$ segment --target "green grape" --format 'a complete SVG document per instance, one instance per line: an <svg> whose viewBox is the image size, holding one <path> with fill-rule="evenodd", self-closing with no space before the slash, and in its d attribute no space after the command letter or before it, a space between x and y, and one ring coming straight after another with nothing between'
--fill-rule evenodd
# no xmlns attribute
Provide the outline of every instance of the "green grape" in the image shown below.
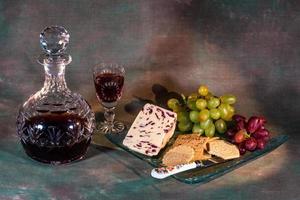
<svg viewBox="0 0 300 200"><path fill-rule="evenodd" d="M200 111L199 116L199 121L202 122L207 120L208 118L209 120L210 114L209 110L205 109L204 109Z"/></svg>
<svg viewBox="0 0 300 200"><path fill-rule="evenodd" d="M205 135L208 137L213 137L215 133L215 128L214 124L210 124L208 128L205 129Z"/></svg>
<svg viewBox="0 0 300 200"><path fill-rule="evenodd" d="M214 95L213 94L209 92L205 97L206 100L208 100L214 97Z"/></svg>
<svg viewBox="0 0 300 200"><path fill-rule="evenodd" d="M181 122L185 122L189 121L189 116L188 112L184 111L180 111L182 112L178 112L177 117L177 121Z"/></svg>
<svg viewBox="0 0 300 200"><path fill-rule="evenodd" d="M230 104L234 104L236 101L236 97L234 95L226 94L227 95L222 95L220 98L222 103Z"/></svg>
<svg viewBox="0 0 300 200"><path fill-rule="evenodd" d="M195 123L197 124L194 124L192 131L194 133L199 133L200 135L204 133L204 129L201 128L199 123Z"/></svg>
<svg viewBox="0 0 300 200"><path fill-rule="evenodd" d="M192 110L198 110L196 106L196 101L192 100L188 100L187 103L188 108Z"/></svg>
<svg viewBox="0 0 300 200"><path fill-rule="evenodd" d="M192 122L197 123L199 122L199 116L198 118L199 112L197 111L192 110L191 112L190 110L189 117L189 118Z"/></svg>
<svg viewBox="0 0 300 200"><path fill-rule="evenodd" d="M228 104L226 104L226 107L229 112L229 113L233 113L234 115L235 111L234 107Z"/></svg>
<svg viewBox="0 0 300 200"><path fill-rule="evenodd" d="M219 119L221 115L220 110L216 108L214 108L210 110L210 117L215 120Z"/></svg>
<svg viewBox="0 0 300 200"><path fill-rule="evenodd" d="M212 124L213 124L212 118L211 120L210 118L205 121L201 122L200 123L200 128L202 129L206 129Z"/></svg>
<svg viewBox="0 0 300 200"><path fill-rule="evenodd" d="M222 134L226 132L227 131L227 127L226 122L222 119L220 119L216 121L215 124L215 125L217 132Z"/></svg>
<svg viewBox="0 0 300 200"><path fill-rule="evenodd" d="M198 96L196 93L192 93L192 94L188 96L188 100L195 101L197 100Z"/></svg>
<svg viewBox="0 0 300 200"><path fill-rule="evenodd" d="M225 104L221 104L218 108L219 112L220 110L221 118L224 119L227 117L228 117L229 111L228 112L227 108Z"/></svg>
<svg viewBox="0 0 300 200"><path fill-rule="evenodd" d="M234 107L228 104L227 111L228 109L228 114L226 118L226 121L231 121L232 119L233 114L234 116L235 111Z"/></svg>
<svg viewBox="0 0 300 200"><path fill-rule="evenodd" d="M207 105L207 101L204 99L198 99L196 102L196 107L200 110L201 110L205 109Z"/></svg>
<svg viewBox="0 0 300 200"><path fill-rule="evenodd" d="M227 117L226 115L223 119L226 121L232 121L232 117L234 114L235 113L228 112Z"/></svg>
<svg viewBox="0 0 300 200"><path fill-rule="evenodd" d="M172 98L168 100L167 105L169 108L173 110L176 109L177 106L179 106L179 102L178 99Z"/></svg>
<svg viewBox="0 0 300 200"><path fill-rule="evenodd" d="M219 98L213 97L209 99L207 105L208 108L211 109L218 107L220 105L220 101Z"/></svg>
<svg viewBox="0 0 300 200"><path fill-rule="evenodd" d="M184 132L190 131L192 129L193 125L193 123L189 121L183 122L184 121L178 123L178 127L179 131Z"/></svg>
<svg viewBox="0 0 300 200"><path fill-rule="evenodd" d="M182 106L178 105L176 105L172 110L177 113L184 111L184 108Z"/></svg>
<svg viewBox="0 0 300 200"><path fill-rule="evenodd" d="M206 96L209 92L208 87L204 85L201 85L198 90L198 93L202 96Z"/></svg>
<svg viewBox="0 0 300 200"><path fill-rule="evenodd" d="M235 111L233 106L232 106L228 104L224 104L226 103L222 104L224 105L224 109L228 110L227 111L227 112L223 117L221 114L222 119L224 119L226 121L230 121L232 120L232 116L233 116Z"/></svg>

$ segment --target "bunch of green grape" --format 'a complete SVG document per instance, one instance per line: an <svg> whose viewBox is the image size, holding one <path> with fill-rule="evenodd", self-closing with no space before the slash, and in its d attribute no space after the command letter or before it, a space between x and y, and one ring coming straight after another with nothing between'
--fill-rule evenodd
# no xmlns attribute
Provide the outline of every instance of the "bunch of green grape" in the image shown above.
<svg viewBox="0 0 300 200"><path fill-rule="evenodd" d="M174 98L168 100L167 104L170 109L177 113L177 127L179 131L184 132L192 131L194 133L204 134L208 137L213 137L216 131L221 134L225 133L227 129L226 121L231 121L233 116L235 112L233 105L236 101L236 97L233 95L227 94L219 97L215 96L208 90L207 86L201 85L198 90L198 93L193 93L186 98L183 94L182 97L182 102Z"/></svg>

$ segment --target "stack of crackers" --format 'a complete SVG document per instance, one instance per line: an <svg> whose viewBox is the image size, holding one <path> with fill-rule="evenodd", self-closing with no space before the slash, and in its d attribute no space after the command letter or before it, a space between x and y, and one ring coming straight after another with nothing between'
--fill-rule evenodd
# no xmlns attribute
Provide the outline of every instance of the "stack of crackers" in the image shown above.
<svg viewBox="0 0 300 200"><path fill-rule="evenodd" d="M212 155L215 155L224 159L228 158L233 159L231 158L239 157L239 152L235 145L229 144L222 140L217 137L210 138L201 136L198 134L184 134L178 136L172 146L168 149L163 157L162 161L163 165L168 166L173 166L193 162L197 160L207 160L212 158ZM228 154L224 155L223 150L227 150ZM215 144L217 144L219 148L215 149ZM220 148L220 153L219 151Z"/></svg>

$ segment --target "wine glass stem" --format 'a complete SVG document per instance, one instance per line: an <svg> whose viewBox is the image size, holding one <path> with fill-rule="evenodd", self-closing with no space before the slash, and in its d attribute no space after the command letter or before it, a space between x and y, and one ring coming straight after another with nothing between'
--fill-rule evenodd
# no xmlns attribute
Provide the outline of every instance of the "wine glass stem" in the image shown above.
<svg viewBox="0 0 300 200"><path fill-rule="evenodd" d="M104 116L107 122L109 130L112 130L113 126L113 124L115 116L115 111L114 113L115 107L111 107L111 108L104 107L105 113L104 111Z"/></svg>

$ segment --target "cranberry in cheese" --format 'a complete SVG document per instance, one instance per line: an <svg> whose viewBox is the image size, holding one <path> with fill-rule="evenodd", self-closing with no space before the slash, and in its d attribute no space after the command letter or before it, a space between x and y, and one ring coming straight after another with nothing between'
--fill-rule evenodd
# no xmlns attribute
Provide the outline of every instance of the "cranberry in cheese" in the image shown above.
<svg viewBox="0 0 300 200"><path fill-rule="evenodd" d="M158 154L160 150L164 147L173 135L176 127L177 114L173 112L152 104L146 104L137 116L129 130L123 142L124 145L130 149L148 156L154 156Z"/></svg>

